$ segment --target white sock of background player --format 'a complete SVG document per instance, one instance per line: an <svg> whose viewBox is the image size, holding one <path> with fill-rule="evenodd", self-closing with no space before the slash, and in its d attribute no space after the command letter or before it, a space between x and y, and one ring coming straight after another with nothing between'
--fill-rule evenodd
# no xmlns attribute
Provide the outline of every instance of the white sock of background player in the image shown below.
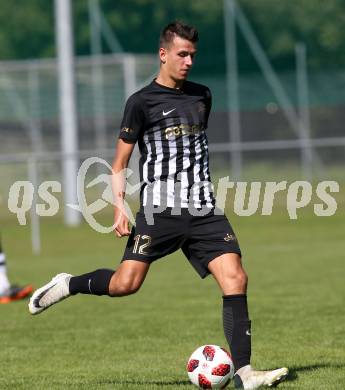
<svg viewBox="0 0 345 390"><path fill-rule="evenodd" d="M7 290L10 288L10 283L8 279L7 274L6 259L5 254L2 252L1 245L0 243L0 295L1 295Z"/></svg>

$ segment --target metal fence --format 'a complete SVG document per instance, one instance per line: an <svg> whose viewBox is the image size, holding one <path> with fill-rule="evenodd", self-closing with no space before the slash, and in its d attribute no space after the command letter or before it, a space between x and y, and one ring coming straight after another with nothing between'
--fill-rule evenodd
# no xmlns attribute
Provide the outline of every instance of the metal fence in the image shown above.
<svg viewBox="0 0 345 390"><path fill-rule="evenodd" d="M57 65L55 60L41 60L39 61L29 61L0 63L0 153L28 153L60 150L59 117L59 112L57 72ZM125 99L132 93L156 71L158 63L156 57L151 55L145 55L115 54L98 58L90 57L77 59L75 68L79 127L79 143L81 149L109 145L109 140L114 137ZM94 77L95 63L98 73L103 76L99 79ZM98 128L102 122L105 129ZM99 139L104 136L103 142Z"/></svg>
<svg viewBox="0 0 345 390"><path fill-rule="evenodd" d="M213 109L210 119L208 134L210 145L212 170L217 175L226 175L236 179L262 179L267 180L277 178L311 178L321 177L342 179L344 175L345 151L344 125L345 121L345 71L307 73L305 53L301 47L296 49L296 57L301 63L293 70L278 74L262 59L262 70L255 74L235 74L237 90L230 84L228 75L199 75L193 80L209 85L213 94ZM17 180L29 180L37 185L45 180L61 180L61 163L66 157L60 147L57 74L55 60L12 62L0 63L0 198L1 214L6 213L9 188ZM158 62L156 55L140 55L119 54L77 59L76 64L79 151L76 157L81 160L90 156L99 156L111 161L125 100L134 91L150 81L157 71ZM32 211L33 248L39 251L39 219ZM237 136L233 137L234 115L237 122ZM234 96L237 101L237 110L233 103ZM95 77L95 65L97 73L100 77Z"/></svg>
<svg viewBox="0 0 345 390"><path fill-rule="evenodd" d="M281 90L288 99L282 99L282 93L277 94L262 73L238 76L238 92L240 124L240 135L237 142L232 142L229 124L232 112L229 104L226 75L211 76L198 76L197 80L209 86L213 93L213 112L210 119L209 138L214 151L225 152L235 151L254 152L250 160L255 159L255 153L265 150L307 150L313 148L334 148L329 155L317 150L316 154L322 155L319 159L325 165L343 163L344 130L345 80L344 71L308 73L308 106L303 105L299 96L306 91L299 91L298 71L294 70L276 75ZM0 63L0 145L1 161L22 153L40 153L60 150L56 64L54 60L32 61ZM113 143L117 133L126 97L150 80L157 70L157 59L155 55L137 56L139 55L119 55L103 56L96 62L103 79L95 83L93 75L94 58L81 58L76 61L76 76L80 149L105 148ZM267 158L268 162L273 158L274 154ZM99 129L100 123L105 129Z"/></svg>

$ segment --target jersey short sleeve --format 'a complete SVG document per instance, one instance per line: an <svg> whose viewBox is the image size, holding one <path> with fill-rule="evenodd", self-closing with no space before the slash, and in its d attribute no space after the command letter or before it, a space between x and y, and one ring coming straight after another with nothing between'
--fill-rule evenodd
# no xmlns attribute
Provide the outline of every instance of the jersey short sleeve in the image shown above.
<svg viewBox="0 0 345 390"><path fill-rule="evenodd" d="M208 121L212 105L212 96L211 92L209 88L206 88L205 93L205 101L206 105L205 110L206 128L208 125Z"/></svg>
<svg viewBox="0 0 345 390"><path fill-rule="evenodd" d="M120 130L119 138L129 142L134 143L138 140L139 136L144 129L145 121L145 116L142 103L138 95L139 94L135 94L130 96L126 103L126 104Z"/></svg>

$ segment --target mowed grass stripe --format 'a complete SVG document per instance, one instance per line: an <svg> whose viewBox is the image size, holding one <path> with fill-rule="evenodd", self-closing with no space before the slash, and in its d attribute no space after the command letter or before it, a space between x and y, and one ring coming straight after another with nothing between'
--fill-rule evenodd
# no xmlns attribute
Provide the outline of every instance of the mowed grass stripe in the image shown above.
<svg viewBox="0 0 345 390"><path fill-rule="evenodd" d="M36 317L29 316L25 301L1 306L0 355L3 369L0 379L0 389L191 389L185 370L186 361L190 353L200 344L213 343L225 346L221 316L222 305L220 292L211 277L201 281L179 251L153 265L142 289L134 296L116 299L80 295L67 300ZM249 275L249 303L253 328L253 365L259 368L273 368L284 365L291 368L290 380L280 385L280 389L345 389L345 344L343 334L344 313L344 244L342 238L343 215L327 218L320 218L306 212L296 221L290 221L284 213L268 217L230 218L239 237L244 254L244 262ZM125 242L93 231L86 225L73 229L64 228L58 220L50 219L42 223L43 254L37 257L31 255L28 229L18 226L10 221L3 232L11 278L18 283L31 282L37 287L48 281L54 274L62 271L76 274L103 267L115 267L120 260Z"/></svg>

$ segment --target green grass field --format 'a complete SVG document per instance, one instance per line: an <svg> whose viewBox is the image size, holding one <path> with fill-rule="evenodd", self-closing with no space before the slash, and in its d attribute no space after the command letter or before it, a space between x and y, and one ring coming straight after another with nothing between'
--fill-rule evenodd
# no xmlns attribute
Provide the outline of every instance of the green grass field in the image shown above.
<svg viewBox="0 0 345 390"><path fill-rule="evenodd" d="M26 301L0 306L0 356L2 367L0 379L0 389L191 389L185 370L186 359L197 346L207 343L225 345L221 317L222 305L220 292L211 277L201 280L179 252L154 264L142 289L134 296L118 299L80 295L64 301L36 317L29 315ZM241 243L245 266L249 275L249 305L252 323L253 365L260 368L290 367L290 377L278 388L285 389L345 389L344 290L344 203L335 216L326 218L317 217L309 211L304 211L296 222L289 220L286 212L275 212L271 217L230 217ZM3 236L12 280L19 283L32 282L36 288L45 283L55 274L62 271L78 274L102 267L117 267L126 241L97 233L85 224L75 229L66 229L57 218L44 219L42 223L43 253L39 256L31 256L29 228L19 227L13 217L5 221Z"/></svg>

